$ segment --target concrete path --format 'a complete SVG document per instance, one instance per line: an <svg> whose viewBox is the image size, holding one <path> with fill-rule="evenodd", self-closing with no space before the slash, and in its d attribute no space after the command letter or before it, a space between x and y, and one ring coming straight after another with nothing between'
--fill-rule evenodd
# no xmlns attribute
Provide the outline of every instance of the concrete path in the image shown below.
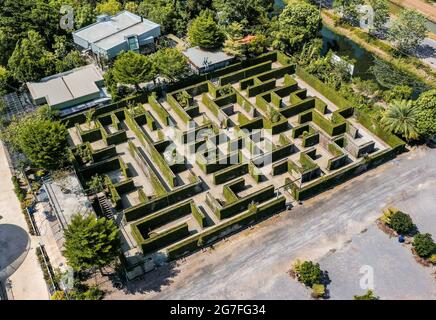
<svg viewBox="0 0 436 320"><path fill-rule="evenodd" d="M331 286L333 298L351 299L353 294L361 294L356 291L355 278L344 278L346 285L341 286L336 275L341 269L334 267L335 263L340 266L341 260L323 260L331 250L339 250L363 230L372 228L382 209L389 205L400 203L412 216L421 229L436 234L435 226L436 170L436 149L430 150L422 148L402 155L397 159L364 174L340 186L260 224L251 230L246 230L215 246L214 250L206 253L200 252L188 257L174 266L166 266L148 274L143 281L130 286L130 294L116 291L108 295L109 299L289 299L308 299L310 292L286 274L295 258L318 260L328 265L336 284ZM404 298L408 292L416 298L434 298L436 288L433 282L425 283L430 277L430 269L412 264L406 248L396 248L394 243L390 244L395 251L392 263L404 265L390 270L390 264L383 263L384 257L377 254L381 249L373 250L374 240L381 239L378 246L391 241L377 229L368 231L368 238L364 239L361 246L365 252L374 252L370 264L377 265L377 275L379 279L387 275L389 280L378 283L383 286L380 294L385 299L396 298L402 293ZM405 274L398 272L411 265L405 282ZM386 246L381 252L388 254L394 250ZM411 283L415 286L410 291L403 290ZM352 266L365 263L365 259ZM350 259L343 264L347 268ZM378 233L378 238L371 236ZM352 246L349 252L354 252ZM419 193L422 197L416 198Z"/></svg>
<svg viewBox="0 0 436 320"><path fill-rule="evenodd" d="M18 268L9 278L9 282L13 287L9 292L14 300L25 300L48 299L49 295L42 271L36 257L35 249L38 244L37 238L33 237L26 237L28 228L24 218L21 212L20 204L13 190L13 186L11 180L11 175L3 146L0 142L0 215L3 217L0 221L0 232L8 230L8 236L2 234L0 238L6 239L9 242L6 248L9 257L18 256L19 262L13 265L13 269ZM12 258L7 260L2 258L0 263L5 262L11 263ZM10 238L15 238L16 243L10 243ZM0 255L3 256L3 251L0 251ZM0 269L4 269L2 265Z"/></svg>

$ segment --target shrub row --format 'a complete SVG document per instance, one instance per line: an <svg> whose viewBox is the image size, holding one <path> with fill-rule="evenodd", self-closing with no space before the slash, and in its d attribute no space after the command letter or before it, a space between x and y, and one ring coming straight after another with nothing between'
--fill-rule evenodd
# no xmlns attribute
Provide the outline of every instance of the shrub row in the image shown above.
<svg viewBox="0 0 436 320"><path fill-rule="evenodd" d="M202 245L206 245L222 238L242 228L259 221L278 212L285 210L286 199L282 196L274 200L265 204L258 206L257 210L245 212L222 224L212 227L201 233L190 237L168 248L167 251L168 259L173 260L195 251L199 249Z"/></svg>
<svg viewBox="0 0 436 320"><path fill-rule="evenodd" d="M141 247L142 251L145 255L152 252L152 251L161 249L167 246L172 243L176 242L184 238L190 234L188 226L189 224L185 223L178 226L171 228L152 237L146 240L141 243Z"/></svg>
<svg viewBox="0 0 436 320"><path fill-rule="evenodd" d="M242 176L247 173L248 173L248 165L247 163L243 163L241 164L236 164L222 170L218 171L213 174L213 180L215 185L218 185L229 181L235 178Z"/></svg>

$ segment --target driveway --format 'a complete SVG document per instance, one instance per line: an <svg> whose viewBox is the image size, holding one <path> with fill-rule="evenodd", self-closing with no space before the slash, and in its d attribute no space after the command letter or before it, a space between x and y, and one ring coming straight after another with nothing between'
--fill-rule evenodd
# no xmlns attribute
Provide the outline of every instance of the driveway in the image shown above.
<svg viewBox="0 0 436 320"><path fill-rule="evenodd" d="M436 149L430 150L422 148L405 154L334 189L312 199L303 204L261 223L251 230L246 230L216 245L214 250L205 253L199 252L172 266L166 266L146 275L144 280L130 285L128 294L116 290L106 297L113 299L309 299L309 291L288 276L287 272L295 258L318 260L327 266L335 283L330 286L332 298L351 298L359 288L356 282L361 276L354 270L364 264L371 264L377 267L377 280L389 275L386 281L376 282L376 287L383 299L397 298L399 289L414 287L409 291L415 298L434 297L436 290L434 282L425 283L430 278L430 269L422 267L414 261L407 249L397 245L378 229L374 229L374 222L380 215L381 210L389 205L398 204L412 215L420 230L436 234L435 212L436 184ZM340 284L338 273L349 265L354 269L343 280L344 284ZM382 261L391 250L395 250L389 264ZM351 240L368 228L362 239ZM359 251L350 246L350 240L356 241ZM407 282L402 270L409 268ZM353 251L357 261L352 265L353 255L348 254ZM364 258L372 251L370 263ZM331 255L336 249L337 255Z"/></svg>

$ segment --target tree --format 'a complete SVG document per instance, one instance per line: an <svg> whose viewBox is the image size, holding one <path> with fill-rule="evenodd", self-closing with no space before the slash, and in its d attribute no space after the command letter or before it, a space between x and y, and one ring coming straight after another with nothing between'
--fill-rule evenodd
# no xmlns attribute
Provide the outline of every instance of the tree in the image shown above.
<svg viewBox="0 0 436 320"><path fill-rule="evenodd" d="M311 287L315 284L319 284L321 282L323 275L323 273L318 263L316 263L316 264L311 261L304 261L303 263L299 263L294 267L296 272L298 276L299 281L303 283L307 286Z"/></svg>
<svg viewBox="0 0 436 320"><path fill-rule="evenodd" d="M120 248L120 242L117 228L113 220L102 218L97 219L91 215L84 217L79 214L75 214L64 233L65 241L63 254L66 258L69 266L78 271L88 270L92 268L102 268L115 261L118 256Z"/></svg>
<svg viewBox="0 0 436 320"><path fill-rule="evenodd" d="M414 102L417 115L417 128L420 135L425 138L428 138L436 135L436 89L433 89L422 93L421 94L418 99Z"/></svg>
<svg viewBox="0 0 436 320"><path fill-rule="evenodd" d="M162 33L175 33L180 36L185 35L188 21L188 17L183 16L183 13L180 7L180 1L154 0L149 0L140 2L137 10L138 14L159 24L162 26Z"/></svg>
<svg viewBox="0 0 436 320"><path fill-rule="evenodd" d="M390 216L390 220L389 224L397 233L402 234L409 234L412 230L414 227L413 221L409 215L404 213L400 211L397 211Z"/></svg>
<svg viewBox="0 0 436 320"><path fill-rule="evenodd" d="M93 7L89 4L88 3L84 3L82 4L78 4L75 8L75 17L74 15L75 20L76 28L81 28L86 26L90 24L95 20L95 16Z"/></svg>
<svg viewBox="0 0 436 320"><path fill-rule="evenodd" d="M37 80L46 75L51 73L54 69L54 57L45 47L44 40L36 31L29 31L27 37L18 43L8 62L9 69L14 77L18 80L24 82Z"/></svg>
<svg viewBox="0 0 436 320"><path fill-rule="evenodd" d="M350 23L352 25L357 25L359 22L361 15L359 11L359 6L360 6L364 4L364 0L334 0L334 6L336 10L340 12L341 16L341 21Z"/></svg>
<svg viewBox="0 0 436 320"><path fill-rule="evenodd" d="M107 0L107 1L100 3L97 4L96 9L97 13L100 14L105 14L114 15L123 9L121 3L115 0Z"/></svg>
<svg viewBox="0 0 436 320"><path fill-rule="evenodd" d="M158 73L162 76L172 81L175 81L183 77L189 71L188 60L178 49L174 48L165 48L160 50L155 53L153 58L153 62Z"/></svg>
<svg viewBox="0 0 436 320"><path fill-rule="evenodd" d="M381 120L383 126L390 131L394 133L402 135L407 141L419 139L419 133L417 123L417 109L413 105L413 101L400 100L396 100L389 105L388 109L383 112Z"/></svg>
<svg viewBox="0 0 436 320"><path fill-rule="evenodd" d="M384 30L385 26L389 19L389 6L387 2L387 0L370 0L369 3L372 7L374 12L374 18L373 25L370 29L371 32L381 32Z"/></svg>
<svg viewBox="0 0 436 320"><path fill-rule="evenodd" d="M218 25L215 21L213 16L213 12L209 10L203 10L200 14L191 24L188 29L188 34L189 42L194 46L199 46L205 49L214 49L219 47L223 45L224 39L224 33L220 29Z"/></svg>
<svg viewBox="0 0 436 320"><path fill-rule="evenodd" d="M317 8L310 4L296 0L293 0L288 3L286 7L280 15L278 19L278 23L277 30L273 32L273 47L289 53L293 53L301 50L305 44L318 36L318 33L321 27L321 18Z"/></svg>
<svg viewBox="0 0 436 320"><path fill-rule="evenodd" d="M137 14L138 12L138 3L131 1L129 1L124 4L124 9L130 12Z"/></svg>
<svg viewBox="0 0 436 320"><path fill-rule="evenodd" d="M0 96L4 95L5 94L9 91L8 84L9 84L10 76L8 70L0 65Z"/></svg>
<svg viewBox="0 0 436 320"><path fill-rule="evenodd" d="M42 117L37 112L14 122L8 126L2 134L2 138L11 144L14 149L21 152L37 167L53 170L62 167L67 159L67 150L68 144L67 139L68 133L66 128L60 121L56 121Z"/></svg>
<svg viewBox="0 0 436 320"><path fill-rule="evenodd" d="M375 296L373 291L372 290L368 290L365 294L360 296L356 295L353 297L355 301L356 300L376 300L380 299L376 296Z"/></svg>
<svg viewBox="0 0 436 320"><path fill-rule="evenodd" d="M148 57L132 51L128 51L123 53L116 59L112 70L114 79L119 83L122 84L134 85L139 90L139 84L150 81L155 79L155 71L151 59Z"/></svg>
<svg viewBox="0 0 436 320"><path fill-rule="evenodd" d="M218 14L218 21L220 25L228 25L234 22L238 22L242 24L244 28L245 34L249 34L256 33L260 31L264 31L269 27L268 11L272 11L274 0L213 0L213 7Z"/></svg>
<svg viewBox="0 0 436 320"><path fill-rule="evenodd" d="M412 244L416 252L420 257L425 258L430 257L436 250L436 245L433 240L431 234L427 233L425 234L418 234L415 236Z"/></svg>
<svg viewBox="0 0 436 320"><path fill-rule="evenodd" d="M409 52L416 48L425 38L427 33L426 18L422 14L417 11L413 9L403 9L397 19L393 21L388 33L388 39L393 42L397 49L401 51Z"/></svg>

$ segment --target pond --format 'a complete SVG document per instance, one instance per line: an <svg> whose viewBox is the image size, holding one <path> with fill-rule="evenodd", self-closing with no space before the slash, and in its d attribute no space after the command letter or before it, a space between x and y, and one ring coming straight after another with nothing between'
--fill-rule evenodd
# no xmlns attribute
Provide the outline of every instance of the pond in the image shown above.
<svg viewBox="0 0 436 320"><path fill-rule="evenodd" d="M345 56L354 60L354 77L359 77L364 80L376 80L374 74L369 70L375 63L375 56L353 41L343 36L336 33L323 24L321 32L323 43L322 54L325 55L330 50L331 50L340 56ZM416 88L414 95L415 98L422 90L428 89L425 85L418 83L413 79L407 79L409 83ZM276 9L283 9L285 5L284 0L275 0L275 5ZM410 78L404 74L403 77Z"/></svg>

